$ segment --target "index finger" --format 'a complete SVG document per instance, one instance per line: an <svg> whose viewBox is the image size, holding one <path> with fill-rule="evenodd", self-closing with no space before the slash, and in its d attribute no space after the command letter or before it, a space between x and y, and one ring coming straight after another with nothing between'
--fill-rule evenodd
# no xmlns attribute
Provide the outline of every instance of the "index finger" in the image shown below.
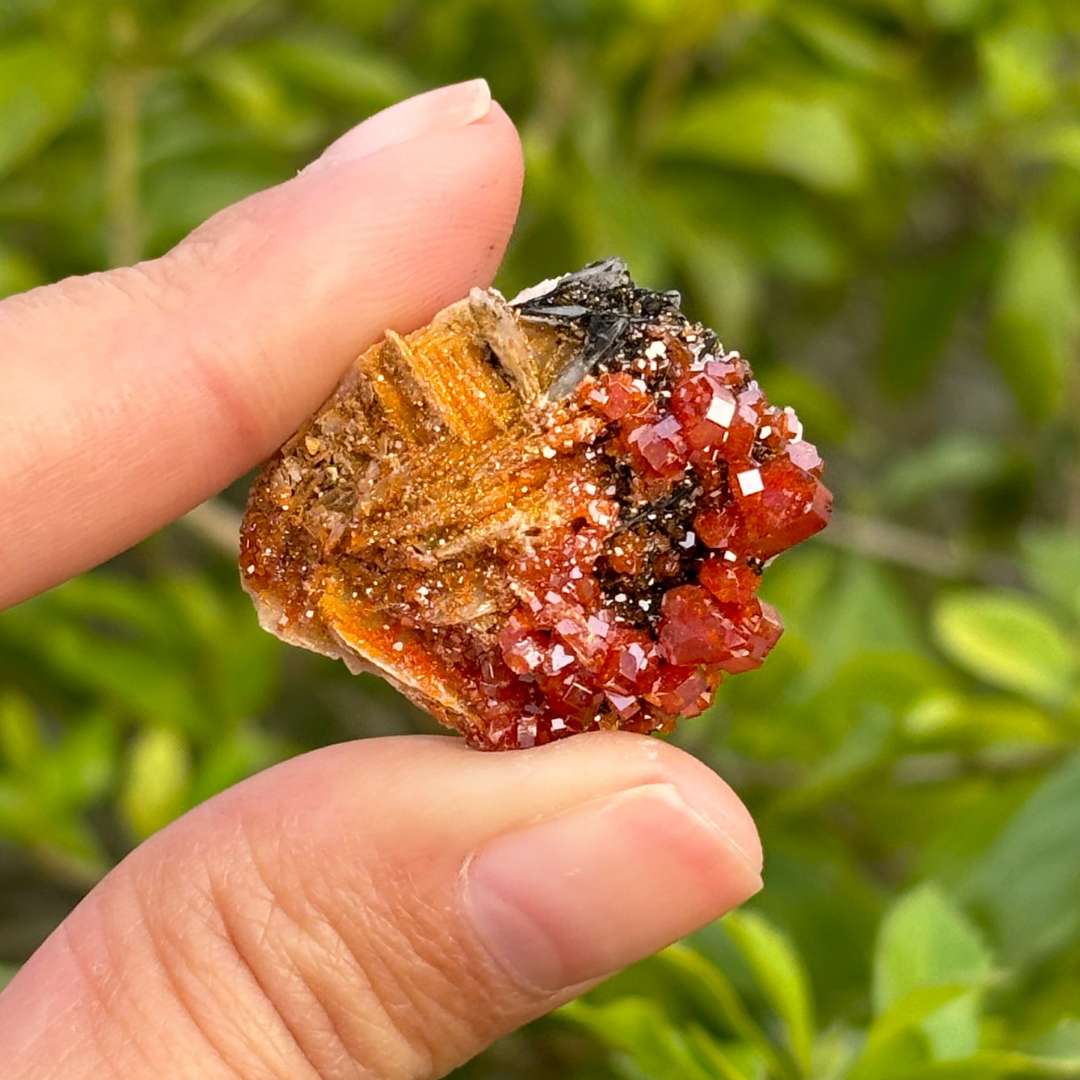
<svg viewBox="0 0 1080 1080"><path fill-rule="evenodd" d="M161 259L46 287L0 302L0 352L6 423L0 434L0 607L16 602L114 554L196 505L265 458L326 397L345 366L389 326L407 331L494 274L512 229L520 195L521 151L513 126L497 104L478 122L410 139L359 160L339 160L312 170L222 211Z"/></svg>

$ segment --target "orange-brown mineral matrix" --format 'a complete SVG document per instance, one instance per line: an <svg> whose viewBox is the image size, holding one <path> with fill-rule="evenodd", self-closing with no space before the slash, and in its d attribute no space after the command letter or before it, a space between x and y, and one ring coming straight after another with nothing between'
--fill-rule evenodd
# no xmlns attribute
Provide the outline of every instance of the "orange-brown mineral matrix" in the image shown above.
<svg viewBox="0 0 1080 1080"><path fill-rule="evenodd" d="M517 749L603 726L647 732L670 730L678 716L696 716L710 703L724 674L757 668L782 632L778 615L755 595L765 562L826 526L832 498L819 479L823 464L792 410L769 406L745 361L679 312L679 295L638 289L620 260L610 259L528 290L509 302L494 290L478 290L405 337L391 332L355 361L328 402L265 466L252 488L241 537L241 574L265 628L291 642L343 659L353 671L376 671L480 749Z"/></svg>

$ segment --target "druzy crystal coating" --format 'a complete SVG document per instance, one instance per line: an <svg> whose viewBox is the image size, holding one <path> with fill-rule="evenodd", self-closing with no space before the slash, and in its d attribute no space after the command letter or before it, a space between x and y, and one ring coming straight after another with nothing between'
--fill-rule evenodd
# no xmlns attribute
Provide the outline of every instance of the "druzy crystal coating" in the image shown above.
<svg viewBox="0 0 1080 1080"><path fill-rule="evenodd" d="M525 291L509 303L496 290L477 290L411 335L388 334L355 361L325 406L266 464L252 488L241 536L241 574L266 629L291 642L343 659L353 671L375 671L482 750L524 748L595 728L662 731L708 707L724 675L757 668L783 631L777 612L756 595L765 562L826 526L832 499L820 480L822 462L791 409L771 407L739 353L725 351L715 334L681 315L678 295L637 288L621 260L610 259Z"/></svg>

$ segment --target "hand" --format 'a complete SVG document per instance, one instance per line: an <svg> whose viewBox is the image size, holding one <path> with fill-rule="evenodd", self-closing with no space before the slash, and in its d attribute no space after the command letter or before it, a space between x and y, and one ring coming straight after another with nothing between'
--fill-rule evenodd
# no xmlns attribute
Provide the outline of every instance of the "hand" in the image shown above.
<svg viewBox="0 0 1080 1080"><path fill-rule="evenodd" d="M702 764L659 740L605 732L518 753L482 755L453 738L392 738L335 746L286 762L210 800L147 841L95 888L0 994L0 1055L6 1080L172 1077L284 1078L435 1077L611 973L719 916L760 889L761 848L749 816L729 788ZM0 359L6 422L0 433L0 606L19 600L115 553L192 507L270 454L328 394L344 367L389 325L406 331L492 276L508 239L519 199L522 161L513 126L478 81L432 92L389 109L349 132L298 177L219 213L161 260L52 285L0 303Z"/></svg>

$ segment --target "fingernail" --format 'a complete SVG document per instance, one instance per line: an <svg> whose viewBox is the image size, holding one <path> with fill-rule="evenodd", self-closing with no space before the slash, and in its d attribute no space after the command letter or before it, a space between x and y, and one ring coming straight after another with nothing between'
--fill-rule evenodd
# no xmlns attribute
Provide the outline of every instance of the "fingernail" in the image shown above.
<svg viewBox="0 0 1080 1080"><path fill-rule="evenodd" d="M737 823L727 810L719 820L691 794L688 800L672 783L654 783L620 792L495 839L474 855L465 873L465 903L476 933L491 953L518 981L543 991L555 991L606 976L696 930L749 898L761 888L760 865L748 851L758 843L748 813Z"/></svg>
<svg viewBox="0 0 1080 1080"><path fill-rule="evenodd" d="M348 131L328 146L319 157L305 169L356 160L425 135L466 126L484 118L490 110L491 99L490 89L485 79L481 78L435 89L404 100L372 116Z"/></svg>

